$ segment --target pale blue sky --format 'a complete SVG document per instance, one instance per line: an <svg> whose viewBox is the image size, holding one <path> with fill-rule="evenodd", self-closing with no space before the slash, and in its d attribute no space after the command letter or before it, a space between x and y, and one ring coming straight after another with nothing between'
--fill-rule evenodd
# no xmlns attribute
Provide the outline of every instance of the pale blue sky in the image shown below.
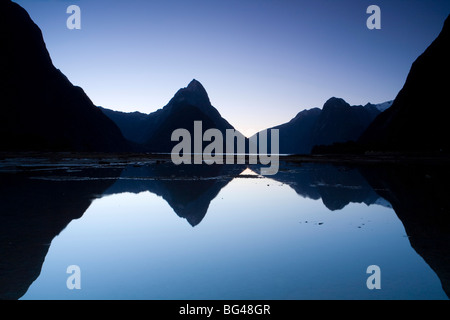
<svg viewBox="0 0 450 320"><path fill-rule="evenodd" d="M53 62L74 84L82 87L94 103L113 110L151 112L164 106L180 87L185 87L194 78L200 81L208 92L212 103L230 123L247 135L259 130L289 121L301 110L321 106L331 96L341 97L351 104L380 103L394 98L403 85L412 63L437 36L450 10L450 0L423 1L349 0L223 0L130 0L126 1L96 0L14 0L26 9L41 29ZM70 30L66 28L67 7L74 4L81 8L81 30ZM370 30L366 28L367 7L374 4L381 8L381 30Z"/></svg>

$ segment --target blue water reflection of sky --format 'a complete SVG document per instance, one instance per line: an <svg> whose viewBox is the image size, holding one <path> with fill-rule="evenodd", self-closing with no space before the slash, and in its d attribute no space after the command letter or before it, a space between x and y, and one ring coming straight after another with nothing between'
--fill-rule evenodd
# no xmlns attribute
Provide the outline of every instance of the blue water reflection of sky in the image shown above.
<svg viewBox="0 0 450 320"><path fill-rule="evenodd" d="M201 223L193 228L183 219L179 218L162 198L148 192L137 194L126 193L97 199L81 218L72 222L53 240L40 275L22 299L333 299L447 299L438 278L420 256L411 248L403 226L392 209L377 205L351 204L339 211L330 211L319 201L302 198L286 185L269 179L235 179L227 185L211 203L207 215ZM368 290L366 268L373 263L381 267L381 290ZM66 267L75 264L81 267L81 290L68 290Z"/></svg>

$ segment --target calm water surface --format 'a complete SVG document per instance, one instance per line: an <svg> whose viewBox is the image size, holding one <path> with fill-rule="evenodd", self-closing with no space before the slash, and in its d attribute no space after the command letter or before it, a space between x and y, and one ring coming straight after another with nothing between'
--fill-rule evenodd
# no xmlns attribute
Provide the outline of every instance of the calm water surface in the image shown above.
<svg viewBox="0 0 450 320"><path fill-rule="evenodd" d="M23 290L20 299L319 299L448 299L438 274L412 245L410 235L389 201L379 195L358 170L326 165L285 166L276 177L257 176L258 168L208 168L201 172L191 172L186 168L178 168L175 174L169 164L121 167L115 178L108 172L92 174L91 168L63 168L28 172L23 183L32 184L29 188L66 193L65 188L78 196L62 199L64 205L46 209L46 214L70 215L70 219L58 229L47 244L38 237L24 252L35 250L36 243L44 247L42 257L32 268L36 269L28 284L15 284ZM65 283L70 275L65 272L70 265L79 265L81 289L69 290ZM381 289L369 290L366 284L369 275L366 268L371 265L379 265ZM87 204L80 205L80 199L93 197ZM21 265L18 271L9 271L19 273L28 265ZM69 212L74 208L81 211L75 215Z"/></svg>

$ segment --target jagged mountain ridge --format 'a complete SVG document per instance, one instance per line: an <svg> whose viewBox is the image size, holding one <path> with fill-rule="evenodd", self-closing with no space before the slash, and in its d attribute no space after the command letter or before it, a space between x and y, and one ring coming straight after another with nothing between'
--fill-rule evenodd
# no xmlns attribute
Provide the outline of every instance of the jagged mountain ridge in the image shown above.
<svg viewBox="0 0 450 320"><path fill-rule="evenodd" d="M154 112L147 115L139 112L127 113L115 111L103 108L100 109L117 124L125 137L136 143L141 144L143 149L148 152L170 152L174 145L179 143L171 141L171 135L174 130L181 128L187 129L190 132L193 140L194 134L193 129L194 121L202 121L202 127L203 131L213 128L220 130L224 136L227 129L236 130L228 121L221 116L219 112L211 103L208 95L205 89L201 83L194 78L187 87L178 90L172 99L162 108Z"/></svg>
<svg viewBox="0 0 450 320"><path fill-rule="evenodd" d="M301 111L293 119L286 123L270 128L279 130L279 152L282 154L309 154L315 145L329 145L338 142L356 141L377 115L381 112L380 107L388 108L389 102L375 105L369 103L365 105L352 106L340 98L333 97L326 101L322 109L314 108Z"/></svg>

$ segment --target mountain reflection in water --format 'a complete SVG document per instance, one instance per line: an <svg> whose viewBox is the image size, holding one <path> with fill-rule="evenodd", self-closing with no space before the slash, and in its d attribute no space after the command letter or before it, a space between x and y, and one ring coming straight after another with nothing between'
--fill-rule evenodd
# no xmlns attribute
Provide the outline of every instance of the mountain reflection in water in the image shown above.
<svg viewBox="0 0 450 320"><path fill-rule="evenodd" d="M212 200L234 179L265 179L254 172L260 172L258 166L246 165L185 165L175 166L167 160L130 163L70 162L40 164L17 161L13 162L3 161L0 171L0 272L0 299L18 299L24 296L30 286L39 276L52 240L73 220L81 218L94 200L113 194L150 192L163 198L180 218L184 218L193 227L199 225L207 213ZM442 165L367 165L355 167L341 165L281 162L279 173L268 178L289 186L301 197L319 200L331 211L339 211L351 203L363 203L369 206L375 204L392 207L405 228L412 248L421 256L437 275L447 296L450 294L450 212L446 193L449 173Z"/></svg>

